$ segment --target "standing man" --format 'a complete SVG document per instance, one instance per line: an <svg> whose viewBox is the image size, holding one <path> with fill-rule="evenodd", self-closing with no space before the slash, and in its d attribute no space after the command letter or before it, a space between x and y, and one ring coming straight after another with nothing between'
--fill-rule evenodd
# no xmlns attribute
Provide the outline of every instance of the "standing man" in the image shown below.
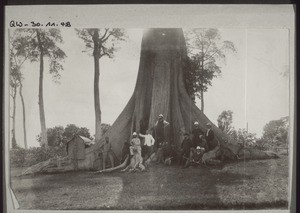
<svg viewBox="0 0 300 213"><path fill-rule="evenodd" d="M190 151L192 144L191 139L190 141L189 135L188 133L184 133L184 138L181 145L181 149L180 160L179 165L182 165L184 161L184 158L189 159L190 155Z"/></svg>
<svg viewBox="0 0 300 213"><path fill-rule="evenodd" d="M196 120L196 122L194 122L194 124L192 132L192 138L193 148L197 149L195 148L200 145L199 142L200 144L200 140L199 136L202 134L203 136L204 132L200 129L199 124Z"/></svg>
<svg viewBox="0 0 300 213"><path fill-rule="evenodd" d="M208 151L212 150L215 146L214 145L214 131L212 129L212 125L209 123L206 124L207 130L205 136L205 137L207 144L209 150Z"/></svg>
<svg viewBox="0 0 300 213"><path fill-rule="evenodd" d="M145 152L145 158L146 158L150 157L153 152L153 147L155 140L151 134L150 134L149 130L146 130L146 134L145 135L141 134L139 134L139 136L144 138L145 140L144 144Z"/></svg>
<svg viewBox="0 0 300 213"><path fill-rule="evenodd" d="M102 151L103 155L103 170L107 169L106 168L106 163L107 157L109 157L111 165L111 167L114 167L114 159L112 153L112 149L110 141L109 142L109 137L105 137L105 140Z"/></svg>
<svg viewBox="0 0 300 213"><path fill-rule="evenodd" d="M156 149L160 148L165 140L166 133L165 129L169 124L168 122L164 120L164 116L161 114L160 113L158 120L155 124L155 131L156 145Z"/></svg>

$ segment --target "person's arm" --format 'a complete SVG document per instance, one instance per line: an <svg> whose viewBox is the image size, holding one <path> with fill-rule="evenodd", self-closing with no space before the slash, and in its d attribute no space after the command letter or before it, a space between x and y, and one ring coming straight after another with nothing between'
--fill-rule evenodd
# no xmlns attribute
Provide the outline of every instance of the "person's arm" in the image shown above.
<svg viewBox="0 0 300 213"><path fill-rule="evenodd" d="M145 138L145 135L144 135L140 133L139 132L139 136Z"/></svg>
<svg viewBox="0 0 300 213"><path fill-rule="evenodd" d="M164 125L165 127L169 125L169 122L168 122L164 120Z"/></svg>

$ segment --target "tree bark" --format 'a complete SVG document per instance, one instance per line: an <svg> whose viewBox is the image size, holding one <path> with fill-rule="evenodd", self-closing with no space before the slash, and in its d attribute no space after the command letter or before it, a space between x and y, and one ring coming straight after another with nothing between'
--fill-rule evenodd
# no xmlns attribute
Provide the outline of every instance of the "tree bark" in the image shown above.
<svg viewBox="0 0 300 213"><path fill-rule="evenodd" d="M95 141L98 142L99 142L102 136L101 122L101 118L100 99L99 86L100 70L100 66L99 62L100 58L100 46L99 35L97 30L95 30L93 36L94 50L93 54L94 58L94 99L95 119Z"/></svg>
<svg viewBox="0 0 300 213"><path fill-rule="evenodd" d="M201 110L204 114L204 93L201 89Z"/></svg>
<svg viewBox="0 0 300 213"><path fill-rule="evenodd" d="M141 130L141 121L147 121L146 128L152 130L159 114L163 114L165 118L170 124L169 132L167 133L169 142L177 146L181 145L182 137L182 132L191 132L194 120L200 121L200 128L204 131L206 130L205 123L211 122L195 105L188 95L184 86L183 74L184 70L182 69L185 57L187 57L185 41L183 35L182 29L150 29L144 34L142 42L139 69L136 85L132 97L123 111L119 116L110 129L105 135L109 136L114 150L117 156L121 156L121 151L122 145L125 139L131 139L131 132L140 132ZM229 140L228 136L223 133L223 132L213 125L213 129L218 140L224 142ZM100 147L101 143L95 146L95 150ZM238 149L236 146L233 150Z"/></svg>
<svg viewBox="0 0 300 213"><path fill-rule="evenodd" d="M13 89L13 96L12 94L13 102L13 109L12 122L13 120L12 125L12 148L17 148L17 144L15 135L15 131L16 117L16 100L17 86L15 86L11 89Z"/></svg>
<svg viewBox="0 0 300 213"><path fill-rule="evenodd" d="M26 120L25 105L24 98L22 92L23 85L22 84L21 80L19 81L20 83L19 94L21 98L22 105L23 119L23 127L24 141L24 145L25 149L28 149L27 140L26 124Z"/></svg>
<svg viewBox="0 0 300 213"><path fill-rule="evenodd" d="M43 93L43 82L44 64L43 58L44 56L43 45L41 41L41 36L39 30L36 30L38 43L39 48L40 52L40 66L39 85L39 93L38 98L39 96L39 103L38 101L39 107L40 120L41 128L41 145L48 147L47 134L46 125L44 108Z"/></svg>

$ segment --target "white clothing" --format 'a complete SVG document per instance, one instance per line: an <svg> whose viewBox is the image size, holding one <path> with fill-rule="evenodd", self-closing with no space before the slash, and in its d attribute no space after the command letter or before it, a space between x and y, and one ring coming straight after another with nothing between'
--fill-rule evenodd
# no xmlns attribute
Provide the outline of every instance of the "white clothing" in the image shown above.
<svg viewBox="0 0 300 213"><path fill-rule="evenodd" d="M151 134L145 134L147 135L138 134L142 137L145 138L145 141L144 145L149 146L155 145L154 144L155 140Z"/></svg>

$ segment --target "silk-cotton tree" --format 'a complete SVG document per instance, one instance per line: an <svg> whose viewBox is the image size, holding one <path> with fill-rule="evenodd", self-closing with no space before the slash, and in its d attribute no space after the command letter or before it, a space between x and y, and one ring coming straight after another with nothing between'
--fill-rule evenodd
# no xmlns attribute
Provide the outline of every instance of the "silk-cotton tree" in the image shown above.
<svg viewBox="0 0 300 213"><path fill-rule="evenodd" d="M54 82L59 82L60 77L60 73L63 69L62 61L66 56L65 52L57 44L64 42L61 35L61 31L58 29L22 29L22 36L30 36L31 38L28 42L28 51L30 52L30 56L31 62L39 62L39 92L38 99L40 119L41 129L41 145L47 147L48 145L47 140L46 123L44 105L43 90L44 68L44 59L47 58L49 63L49 72L52 76Z"/></svg>
<svg viewBox="0 0 300 213"><path fill-rule="evenodd" d="M212 79L220 75L221 71L220 63L226 63L226 54L236 52L233 42L229 41L223 41L220 33L218 29L208 28L209 29L201 28L196 28L191 30L186 31L185 35L187 42L188 53L189 57L188 62L190 63L189 72L186 76L186 80L188 85L192 85L192 88L188 89L188 92L191 92L190 96L194 95L201 100L201 110L204 111L204 92L207 92L208 86L212 86ZM191 77L187 76L191 75Z"/></svg>
<svg viewBox="0 0 300 213"><path fill-rule="evenodd" d="M124 29L114 28L110 29L109 27L104 29L75 29L78 35L84 42L86 47L85 51L89 53L91 52L94 59L94 98L95 120L95 141L99 141L102 136L101 119L100 96L99 89L100 67L100 62L99 64L100 59L104 57L113 58L115 52L119 49L115 45L120 41L124 41L126 38Z"/></svg>

